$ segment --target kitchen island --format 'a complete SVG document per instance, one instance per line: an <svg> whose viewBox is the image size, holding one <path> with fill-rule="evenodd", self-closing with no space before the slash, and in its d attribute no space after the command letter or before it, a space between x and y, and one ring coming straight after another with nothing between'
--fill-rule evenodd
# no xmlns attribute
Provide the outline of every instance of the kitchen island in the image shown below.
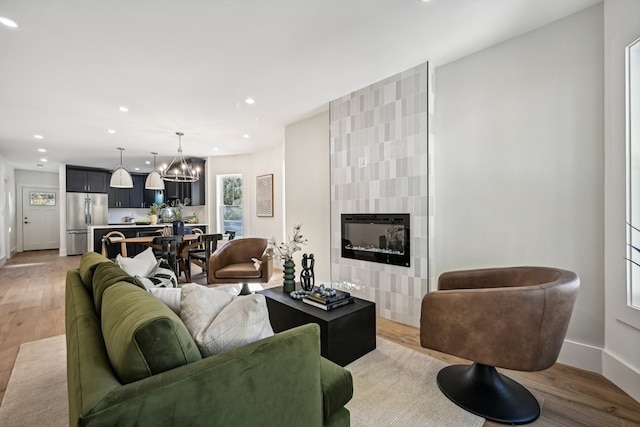
<svg viewBox="0 0 640 427"><path fill-rule="evenodd" d="M88 226L88 244L87 251L101 252L102 237L112 231L118 231L122 233L127 237L136 237L138 232L145 232L156 231L168 227L172 227L172 223L164 224L158 224L154 225L148 224L122 223L124 224L115 224L92 226ZM133 256L145 249L140 245L131 245L127 244L127 252L129 256ZM185 228L200 228L204 233L208 233L208 224L197 223L193 224L185 224Z"/></svg>

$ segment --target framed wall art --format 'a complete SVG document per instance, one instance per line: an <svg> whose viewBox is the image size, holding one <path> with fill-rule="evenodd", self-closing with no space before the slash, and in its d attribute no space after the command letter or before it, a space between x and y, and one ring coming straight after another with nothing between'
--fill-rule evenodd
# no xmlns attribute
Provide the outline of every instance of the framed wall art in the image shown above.
<svg viewBox="0 0 640 427"><path fill-rule="evenodd" d="M35 206L56 206L56 192L33 192L32 190L29 194L29 198L30 205Z"/></svg>
<svg viewBox="0 0 640 427"><path fill-rule="evenodd" d="M273 174L262 175L256 177L256 212L258 217L273 217Z"/></svg>

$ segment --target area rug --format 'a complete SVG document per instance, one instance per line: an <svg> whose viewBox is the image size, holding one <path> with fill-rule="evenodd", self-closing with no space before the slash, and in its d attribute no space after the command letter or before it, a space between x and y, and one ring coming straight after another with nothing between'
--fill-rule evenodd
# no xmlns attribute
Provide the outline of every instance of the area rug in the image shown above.
<svg viewBox="0 0 640 427"><path fill-rule="evenodd" d="M410 427L415 426L426 427L463 426L467 427L482 426L484 420L461 409L444 397L437 387L435 380L437 372L447 364L431 357L378 337L376 349L347 366L354 378L354 398L346 405L351 413L351 425L355 427L388 426ZM0 426L68 426L68 412L66 382L66 351L64 335L22 344L0 408Z"/></svg>
<svg viewBox="0 0 640 427"><path fill-rule="evenodd" d="M405 427L409 426L432 427L457 426L474 427L483 425L484 419L462 409L447 399L441 392L436 383L436 374L448 364L431 357L381 338L377 338L377 349L346 366L351 371L354 382L354 398L346 405L351 413L351 423L352 427L389 426Z"/></svg>
<svg viewBox="0 0 640 427"><path fill-rule="evenodd" d="M0 426L24 427L38 426L59 427L68 426L68 405L66 371L66 344L64 335L57 336L22 344L15 362L0 409Z"/></svg>

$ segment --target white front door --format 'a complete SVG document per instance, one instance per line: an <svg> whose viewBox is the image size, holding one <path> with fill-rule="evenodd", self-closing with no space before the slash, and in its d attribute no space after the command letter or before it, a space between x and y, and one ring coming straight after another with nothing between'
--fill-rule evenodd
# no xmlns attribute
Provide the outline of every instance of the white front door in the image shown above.
<svg viewBox="0 0 640 427"><path fill-rule="evenodd" d="M35 188L23 188L23 207L22 211L23 249L25 251L31 250L56 249L60 247L59 215L60 205L59 193L57 189Z"/></svg>

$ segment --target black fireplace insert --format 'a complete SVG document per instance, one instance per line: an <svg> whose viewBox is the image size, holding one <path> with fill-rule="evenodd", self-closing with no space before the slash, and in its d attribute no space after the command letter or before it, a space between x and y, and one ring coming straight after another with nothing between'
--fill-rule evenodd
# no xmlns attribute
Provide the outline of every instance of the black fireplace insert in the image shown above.
<svg viewBox="0 0 640 427"><path fill-rule="evenodd" d="M341 257L361 260L410 267L410 214L341 214Z"/></svg>

